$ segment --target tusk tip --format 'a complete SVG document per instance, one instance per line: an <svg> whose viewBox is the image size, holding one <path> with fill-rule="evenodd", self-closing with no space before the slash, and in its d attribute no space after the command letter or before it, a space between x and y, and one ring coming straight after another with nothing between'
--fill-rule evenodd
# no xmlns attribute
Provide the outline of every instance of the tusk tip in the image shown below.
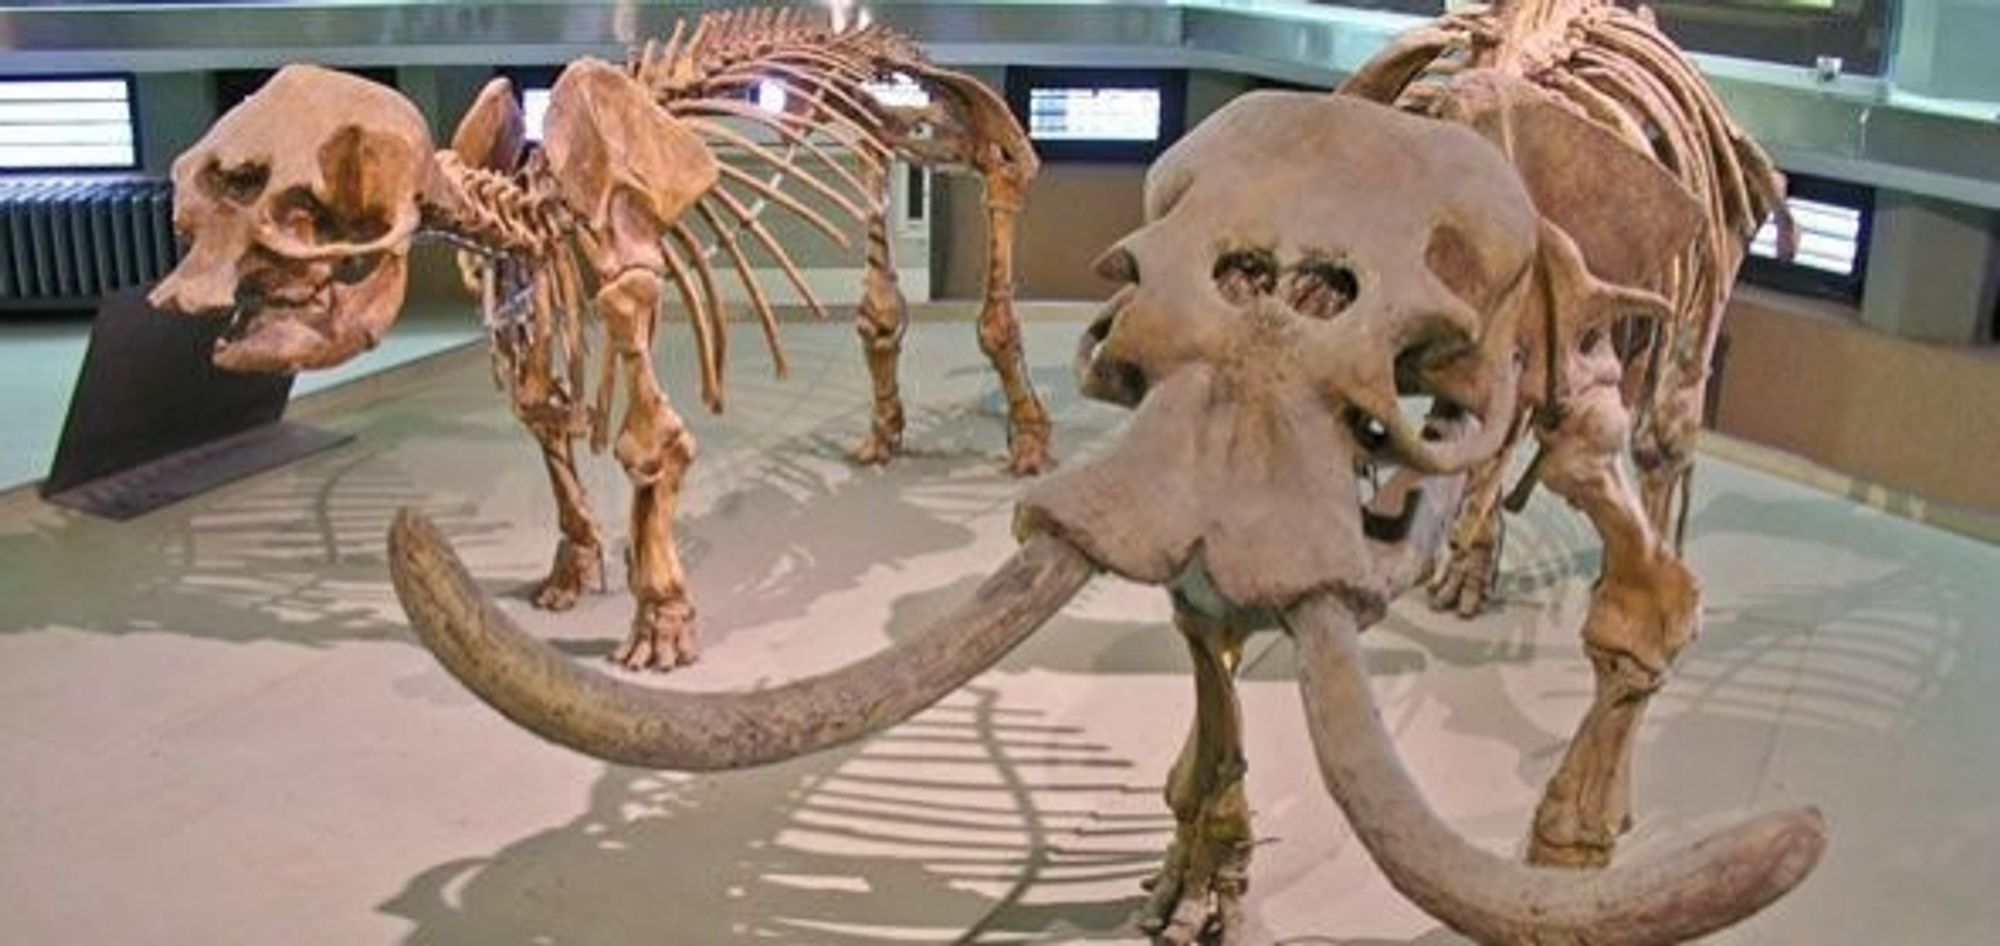
<svg viewBox="0 0 2000 946"><path fill-rule="evenodd" d="M1759 847L1763 853L1766 867L1765 877L1775 896L1791 890L1815 869L1829 844L1830 830L1825 814L1816 806L1804 806L1765 815L1757 826L1762 829Z"/></svg>
<svg viewBox="0 0 2000 946"><path fill-rule="evenodd" d="M1815 806L1804 806L1762 814L1695 846L1694 851L1709 855L1705 860L1717 901L1714 916L1726 925L1742 919L1786 895L1814 871L1827 848L1831 836L1825 815Z"/></svg>

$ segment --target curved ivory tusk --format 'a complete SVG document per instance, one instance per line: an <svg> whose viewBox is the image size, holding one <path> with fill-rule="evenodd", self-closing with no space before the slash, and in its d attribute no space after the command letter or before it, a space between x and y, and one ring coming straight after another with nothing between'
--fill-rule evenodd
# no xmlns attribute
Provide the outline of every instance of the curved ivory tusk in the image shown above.
<svg viewBox="0 0 2000 946"><path fill-rule="evenodd" d="M1298 645L1302 693L1323 779L1371 855L1397 889L1431 915L1480 942L1515 944L1674 944L1736 923L1788 892L1814 868L1826 845L1826 825L1817 809L1805 808L1762 815L1672 852L1595 872L1528 867L1476 848L1457 835L1433 813L1404 768L1376 711L1357 642L1355 621L1340 603L1322 594L1292 609L1285 619Z"/></svg>
<svg viewBox="0 0 2000 946"><path fill-rule="evenodd" d="M479 591L442 534L420 512L400 510L390 531L390 568L395 589L418 635L453 675L505 716L550 741L605 760L640 767L682 770L723 770L772 763L865 737L921 710L995 663L1062 607L1093 576L1095 568L1077 549L1051 536L1032 537L966 602L908 644L892 647L843 669L765 690L726 694L677 692L637 685L586 668L524 632Z"/></svg>

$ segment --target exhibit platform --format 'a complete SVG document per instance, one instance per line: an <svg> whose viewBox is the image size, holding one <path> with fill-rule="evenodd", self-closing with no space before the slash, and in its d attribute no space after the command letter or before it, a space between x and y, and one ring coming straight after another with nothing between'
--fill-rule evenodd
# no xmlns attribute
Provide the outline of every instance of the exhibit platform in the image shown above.
<svg viewBox="0 0 2000 946"><path fill-rule="evenodd" d="M427 511L508 610L582 659L595 661L621 638L631 605L617 582L565 616L532 612L522 595L554 551L555 515L535 448L510 417L482 351L472 347L306 398L293 416L354 436L352 444L124 524L88 519L15 492L0 501L0 942L56 944L569 944L1141 942L1131 919L1173 826L1158 793L1194 706L1188 663L1160 592L1101 578L1011 658L935 708L862 745L748 773L694 777L614 767L536 741L466 694L411 637L387 581L383 536L399 506ZM1824 807L1834 836L1823 865L1798 891L1715 944L1989 944L2000 925L2000 743L2000 550L1708 455L1697 476L1689 553L1706 586L1706 625L1644 726L1629 853L1662 849L1748 813L1805 802ZM889 646L965 596L1013 547L999 395L967 323L923 322L911 329L904 361L910 455L888 469L854 468L843 455L867 430L868 378L848 324L786 325L793 378L775 382L755 328L741 325L731 343L727 415L701 412L683 325L663 333L662 374L700 441L677 529L700 611L705 660L658 685L702 689L773 685ZM1535 801L1588 699L1592 677L1575 638L1599 553L1585 521L1543 493L1510 526L1500 609L1467 623L1407 598L1364 640L1383 715L1421 784L1452 825L1492 851L1518 854ZM1246 904L1256 943L1443 946L1463 942L1390 890L1320 787L1284 637L1269 634L1252 641L1242 673L1257 846ZM1026 332L1033 377L1053 408L1058 455L1073 459L1104 448L1124 412L1078 400L1067 366L1089 306L1031 307ZM623 474L604 456L584 462L584 479L618 558L625 536Z"/></svg>

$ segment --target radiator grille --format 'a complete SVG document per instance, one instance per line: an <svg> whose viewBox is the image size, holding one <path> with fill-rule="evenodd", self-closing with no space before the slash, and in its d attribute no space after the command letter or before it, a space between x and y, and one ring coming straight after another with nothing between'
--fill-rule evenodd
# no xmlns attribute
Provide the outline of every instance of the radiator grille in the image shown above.
<svg viewBox="0 0 2000 946"><path fill-rule="evenodd" d="M105 292L161 278L177 262L178 250L171 225L171 185L163 180L76 180L20 178L0 181L0 303L18 308L27 305L92 305Z"/></svg>

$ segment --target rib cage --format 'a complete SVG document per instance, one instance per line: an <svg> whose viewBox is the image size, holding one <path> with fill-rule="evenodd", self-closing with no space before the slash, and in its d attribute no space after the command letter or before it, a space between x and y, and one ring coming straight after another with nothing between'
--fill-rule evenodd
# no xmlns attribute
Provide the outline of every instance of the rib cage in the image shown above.
<svg viewBox="0 0 2000 946"><path fill-rule="evenodd" d="M668 257L672 276L691 316L713 338L714 364L704 370L720 375L724 318L710 258L720 251L747 290L780 374L786 365L768 299L752 272L742 235L768 255L816 317L828 316L787 251L758 218L767 205L778 205L846 249L851 243L839 225L786 189L793 182L856 223L865 224L885 211L889 164L898 158L921 166L966 168L986 178L990 196L999 177L1018 190L1037 169L1031 146L1002 101L972 78L935 67L909 39L880 24L842 29L799 10L737 9L704 14L693 23L679 21L666 41L650 41L633 51L627 69L665 111L714 144L733 146L766 170L761 176L724 162L721 182L693 208L712 242L704 251L686 220L672 228ZM910 77L933 98L929 109L881 105L867 86L900 75ZM767 82L786 92L786 109L767 112L746 97ZM782 144L760 141L727 125L731 119L764 129ZM840 154L851 155L861 167L857 174L840 163Z"/></svg>
<svg viewBox="0 0 2000 946"><path fill-rule="evenodd" d="M750 159L742 165L720 161L721 180L679 220L670 222L662 247L669 280L688 314L701 367L703 400L711 410L721 410L728 318L713 260L720 255L745 290L781 377L789 370L771 304L753 269L752 249L762 250L816 317L828 315L786 248L761 219L771 206L795 216L843 248L853 248L840 219L864 225L885 212L890 161L968 170L984 178L990 200L1013 203L1039 168L1031 146L1004 103L976 79L934 66L909 39L880 24L839 30L803 10L743 9L724 10L677 22L669 38L634 48L625 68L659 106L712 146L731 148ZM601 354L595 398L585 405L587 346L583 277L575 257L587 240L535 154L510 174L466 166L445 150L439 160L453 206L431 231L471 251L461 261L468 284L481 294L494 344L496 381L509 392L524 423L590 431L593 449L605 447L615 377L608 352ZM899 75L910 77L932 97L929 108L893 107L877 102L867 85ZM786 91L787 109L767 112L747 98L764 82ZM800 198L808 193L831 209L831 217ZM738 130L745 124L769 133L761 136ZM851 155L859 170L842 164Z"/></svg>
<svg viewBox="0 0 2000 946"><path fill-rule="evenodd" d="M695 211L747 289L781 371L784 362L767 299L753 277L738 236L745 232L773 259L808 307L822 319L827 315L784 248L756 218L766 204L777 204L846 248L849 242L837 225L785 190L793 181L860 224L884 212L889 161L900 159L924 166L964 166L983 175L1005 174L1022 186L1036 169L1030 146L1001 103L973 79L936 68L911 41L880 24L840 30L798 10L738 9L702 15L691 29L681 20L665 42L650 41L636 51L627 67L661 107L709 141L735 147L769 170L763 178L725 164L723 180ZM932 109L895 108L877 103L867 85L899 75L909 76L934 97ZM787 109L773 113L749 103L745 96L767 82L786 92ZM723 124L730 118L760 127L784 142L779 149ZM690 263L696 282L713 282L706 262L711 253L695 254ZM1000 144L998 161L976 153L974 136ZM858 174L842 165L835 152L852 155L862 168ZM675 240L690 248L692 235ZM719 301L709 296L710 316Z"/></svg>

